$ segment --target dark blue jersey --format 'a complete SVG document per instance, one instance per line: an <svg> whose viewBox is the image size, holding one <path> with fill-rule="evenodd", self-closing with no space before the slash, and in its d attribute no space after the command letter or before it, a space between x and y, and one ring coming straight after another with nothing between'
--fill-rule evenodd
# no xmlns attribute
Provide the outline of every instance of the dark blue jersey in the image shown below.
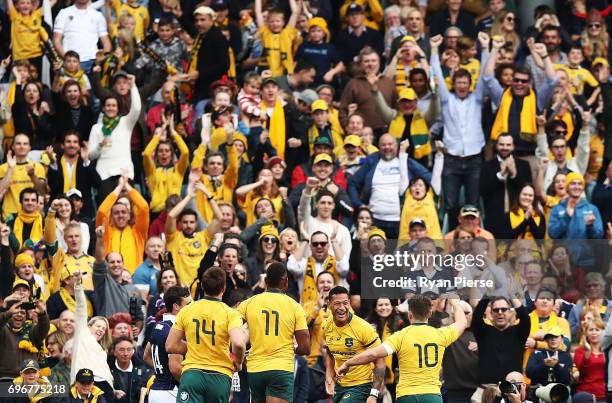
<svg viewBox="0 0 612 403"><path fill-rule="evenodd" d="M165 348L166 339L174 322L174 316L172 315L164 314L163 320L159 321L152 330L150 339L152 359L155 373L155 380L151 388L153 390L172 390L178 384L170 371L169 364L168 354Z"/></svg>

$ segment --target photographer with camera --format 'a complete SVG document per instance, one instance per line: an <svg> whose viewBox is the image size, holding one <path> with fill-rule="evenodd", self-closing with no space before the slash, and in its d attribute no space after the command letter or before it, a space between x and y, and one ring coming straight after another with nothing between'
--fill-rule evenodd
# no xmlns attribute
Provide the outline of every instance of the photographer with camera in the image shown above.
<svg viewBox="0 0 612 403"><path fill-rule="evenodd" d="M46 311L46 304L41 300L34 302L23 300L10 296L5 299L5 309L0 315L0 344L3 348L3 357L0 361L0 378L5 377L16 378L19 374L20 364L26 360L38 361L38 352L42 347L44 339L49 332L50 321ZM31 317L35 311L36 321Z"/></svg>
<svg viewBox="0 0 612 403"><path fill-rule="evenodd" d="M511 403L530 403L527 397L528 388L523 375L519 372L514 371L507 374L504 380L500 382L498 389L502 397L500 402Z"/></svg>

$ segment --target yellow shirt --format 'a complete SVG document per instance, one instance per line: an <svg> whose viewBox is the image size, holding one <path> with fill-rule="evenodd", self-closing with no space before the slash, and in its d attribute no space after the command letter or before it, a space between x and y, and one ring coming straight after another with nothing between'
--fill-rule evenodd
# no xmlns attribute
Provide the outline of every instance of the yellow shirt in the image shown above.
<svg viewBox="0 0 612 403"><path fill-rule="evenodd" d="M144 170L147 180L147 184L152 196L150 204L151 211L157 213L161 212L165 207L165 202L168 197L173 194L180 195L184 176L189 163L189 151L187 146L180 135L174 134L173 136L174 142L179 150L180 156L174 165L168 168L156 166L153 156L160 140L159 136L154 136L143 152L143 162Z"/></svg>
<svg viewBox="0 0 612 403"><path fill-rule="evenodd" d="M294 332L308 329L304 309L295 300L278 290L274 289L269 289L265 292L254 296L244 301L238 306L238 310L248 325L249 329L251 345L247 366L249 372L262 372L272 370L294 372Z"/></svg>
<svg viewBox="0 0 612 403"><path fill-rule="evenodd" d="M222 175L215 180L207 175L202 174L201 179L202 183L206 186L213 196L215 201L219 202L223 201L228 203L232 203L234 193L234 189L238 181L239 162L237 152L235 146L226 147L227 153L227 167ZM204 220L209 224L213 218L213 212L209 202L203 192L197 192L196 197L196 205ZM202 167L202 162L207 149L201 144L194 153L192 168L197 167Z"/></svg>
<svg viewBox="0 0 612 403"><path fill-rule="evenodd" d="M250 191L246 196L242 203L239 199L238 202L239 206L244 212L246 216L246 226L253 224L257 219L255 210L255 206L262 197L260 196L255 195L254 191ZM281 223L284 223L284 219L282 216L282 204L283 200L281 195L273 197L266 195L264 197L270 199L274 207L275 213L273 219Z"/></svg>
<svg viewBox="0 0 612 403"><path fill-rule="evenodd" d="M51 294L59 291L61 283L60 279L62 271L66 268L69 273L73 273L76 271L83 273L83 289L87 291L94 291L92 273L93 275L93 265L95 261L95 258L87 254L83 254L77 257L66 253L61 247L57 247L57 251L52 258L52 266L53 270L50 287L50 292Z"/></svg>
<svg viewBox="0 0 612 403"><path fill-rule="evenodd" d="M229 355L230 340L229 331L242 327L242 320L239 313L218 299L207 297L203 297L202 299L183 308L177 316L173 328L184 332L187 346L187 352L182 364L182 374L191 369L198 369L218 372L231 377L234 371L234 367Z"/></svg>
<svg viewBox="0 0 612 403"><path fill-rule="evenodd" d="M327 348L334 358L334 364L336 370L348 359L364 351L381 343L377 333L369 323L354 314L350 314L348 323L341 327L337 326L331 316L322 326L325 344ZM351 367L344 377L338 383L343 387L349 387L368 383L372 381L372 376L373 364L369 363Z"/></svg>
<svg viewBox="0 0 612 403"><path fill-rule="evenodd" d="M170 235L167 240L167 250L171 251L177 273L181 282L185 285L189 285L196 278L199 265L210 243L211 237L207 230L193 233L191 238L186 237L181 231L177 231Z"/></svg>
<svg viewBox="0 0 612 403"><path fill-rule="evenodd" d="M466 64L460 64L460 68L467 70L470 74L471 78L471 84L470 91L474 91L480 72L480 60L473 58L469 58Z"/></svg>
<svg viewBox="0 0 612 403"><path fill-rule="evenodd" d="M425 324L417 324L406 327L402 330L391 335L383 344L389 347L397 354L400 373L397 388L397 397L421 394L440 394L440 373L445 349L459 337L454 327L448 326L437 329Z"/></svg>
<svg viewBox="0 0 612 403"><path fill-rule="evenodd" d="M30 160L24 163L18 163L14 169L11 179L11 183L4 198L2 206L3 220L6 220L8 215L17 213L20 207L19 199L19 195L22 190L26 188L33 188L34 184L30 178L27 172L28 167L33 165L34 167L35 176L41 179L45 179L46 175L43 166ZM0 166L0 179L4 178L8 170L8 165L5 163Z"/></svg>
<svg viewBox="0 0 612 403"><path fill-rule="evenodd" d="M331 315L330 311L326 309L318 309L318 301L310 301L303 305L305 311L307 315L307 322L309 326L311 346L310 355L306 357L309 366L312 367L321 355L321 347L324 343L322 329L322 325Z"/></svg>
<svg viewBox="0 0 612 403"><path fill-rule="evenodd" d="M148 27L150 19L149 13L147 7L141 6L133 7L127 4L122 4L120 0L112 0L112 6L118 19L122 14L129 14L133 16L135 20L134 36L137 41L142 41L145 37L145 32Z"/></svg>
<svg viewBox="0 0 612 403"><path fill-rule="evenodd" d="M271 70L272 77L276 77L293 73L293 59L292 46L293 42L300 33L293 26L287 25L282 31L276 34L270 31L267 26L260 28L259 32L263 49L262 55L260 58L260 66Z"/></svg>
<svg viewBox="0 0 612 403"><path fill-rule="evenodd" d="M584 85L585 83L594 88L598 86L599 82L597 80L590 71L582 67L577 68L573 68L566 65L558 64L554 64L554 69L561 68L567 72L569 80L570 88L572 94L582 94L584 89Z"/></svg>
<svg viewBox="0 0 612 403"><path fill-rule="evenodd" d="M41 34L44 29L42 26L42 7L32 11L30 15L24 16L14 8L9 11L9 17L11 21L11 39L13 60L23 60L41 56L43 53L41 43L42 40L49 37L45 34Z"/></svg>

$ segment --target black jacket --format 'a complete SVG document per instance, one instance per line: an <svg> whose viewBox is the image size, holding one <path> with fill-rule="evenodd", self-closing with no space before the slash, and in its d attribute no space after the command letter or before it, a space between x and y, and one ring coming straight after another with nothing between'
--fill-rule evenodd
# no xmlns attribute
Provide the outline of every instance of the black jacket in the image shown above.
<svg viewBox="0 0 612 403"><path fill-rule="evenodd" d="M505 182L498 179L497 174L500 170L500 163L496 155L492 160L483 163L480 173L480 193L483 197L484 211L485 218L484 227L493 234L496 238L501 239L504 235L506 228L504 205L504 200L505 188L506 186L509 198L509 207L511 207L517 197L522 185L532 181L531 171L529 165L526 161L514 157L517 170L517 174L515 178L510 178L509 174Z"/></svg>
<svg viewBox="0 0 612 403"><path fill-rule="evenodd" d="M484 315L489 301L489 297L484 297L478 304L473 313L472 330L478 345L479 360L478 364L479 384L497 383L505 378L507 374L513 371L523 372L523 359L525 344L530 332L530 318L526 308L522 306L515 309L516 317L520 320L518 324L514 324L503 330L499 330L493 326L484 322Z"/></svg>
<svg viewBox="0 0 612 403"><path fill-rule="evenodd" d="M147 382L151 374L151 372L144 362L133 357L132 358L132 364L133 368L131 373L126 373L118 369L116 365L116 360L112 355L108 360L108 364L114 379L113 386L114 390L121 390L126 393L125 397L121 399L115 399L116 403L139 403L140 390L142 387L146 387Z"/></svg>
<svg viewBox="0 0 612 403"><path fill-rule="evenodd" d="M82 159L79 156L76 169L76 188L82 193L83 199L83 203L82 215L88 217L95 217L96 215L92 201L92 190L100 185L100 178L95 169L94 163L90 161L89 165L85 166ZM50 166L48 172L48 181L51 192L52 199L64 194L64 174L62 166L60 162L62 155L58 155L56 167Z"/></svg>
<svg viewBox="0 0 612 403"><path fill-rule="evenodd" d="M229 67L229 43L219 28L213 26L203 37L197 55L198 60L197 67L199 75L195 83L195 87L192 102L196 102L210 97L210 85L215 81L220 79L227 71Z"/></svg>
<svg viewBox="0 0 612 403"><path fill-rule="evenodd" d="M558 357L558 364L554 367L545 366L544 359L555 354L552 351L546 350L535 350L530 356L526 368L526 373L531 379L531 385L545 385L556 382L569 385L571 378L570 374L573 366L572 359L568 352L561 351L557 351Z"/></svg>
<svg viewBox="0 0 612 403"><path fill-rule="evenodd" d="M295 166L296 166L307 161L309 157L309 151L307 137L307 127L302 119L300 119L299 112L293 104L287 102L283 107L285 118L285 136L286 142L284 159L287 165L286 171L291 172ZM300 147L294 148L289 147L288 142L289 138L295 138L301 140L302 145ZM266 129L269 129L271 119L266 119Z"/></svg>
<svg viewBox="0 0 612 403"><path fill-rule="evenodd" d="M449 27L454 26L458 27L462 32L464 36L468 36L474 38L476 37L474 17L468 12L462 9L460 11L456 23L452 24L450 19L450 15L448 9L444 9L435 13L432 17L430 23L430 36L433 37L437 35L444 35L445 32Z"/></svg>
<svg viewBox="0 0 612 403"><path fill-rule="evenodd" d="M80 112L77 123L75 124L72 117L72 109L68 103L63 99L59 93L52 92L56 112L53 118L53 124L55 131L56 142L61 143L65 133L71 130L75 130L79 133L81 140L85 140L89 138L92 126L96 123L97 116L90 107L81 105L79 108Z"/></svg>

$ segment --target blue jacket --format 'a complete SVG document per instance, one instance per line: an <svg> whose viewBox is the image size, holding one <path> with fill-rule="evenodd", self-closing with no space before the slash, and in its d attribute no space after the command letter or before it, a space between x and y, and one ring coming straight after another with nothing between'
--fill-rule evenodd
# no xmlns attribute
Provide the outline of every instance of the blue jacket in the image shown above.
<svg viewBox="0 0 612 403"><path fill-rule="evenodd" d="M544 364L544 360L547 356L547 350L536 350L529 357L526 369L527 376L531 378L532 385L547 385L548 383L555 382L561 383L565 385L569 385L571 379L570 374L572 367L572 359L568 352L561 351L557 351L558 357L558 364L553 368L549 367ZM553 380L549 381L549 376L550 374Z"/></svg>
<svg viewBox="0 0 612 403"><path fill-rule="evenodd" d="M356 209L363 205L368 205L372 191L372 181L375 171L377 165L380 160L380 153L378 152L368 156L363 164L355 174L349 179L348 186L348 193L354 208ZM413 159L408 156L408 173L410 178L420 177L430 184L432 173Z"/></svg>
<svg viewBox="0 0 612 403"><path fill-rule="evenodd" d="M585 241L591 239L602 239L604 234L603 224L600 213L597 207L583 198L579 201L575 207L573 216L570 217L567 213L567 199L561 202L553 208L550 214L549 225L549 235L551 239L567 239L575 241L565 243L569 250L572 262L575 266L582 267L588 270L595 267L595 255L593 249L593 241ZM591 225L587 226L584 220L584 216L591 212L595 217L595 222Z"/></svg>
<svg viewBox="0 0 612 403"><path fill-rule="evenodd" d="M604 233L602 220L598 208L583 198L579 201L575 207L573 216L570 217L567 213L567 199L562 201L552 209L550 215L549 230L549 234L552 239L601 239ZM592 225L588 226L585 224L584 217L587 213L591 213L595 215L596 220Z"/></svg>

